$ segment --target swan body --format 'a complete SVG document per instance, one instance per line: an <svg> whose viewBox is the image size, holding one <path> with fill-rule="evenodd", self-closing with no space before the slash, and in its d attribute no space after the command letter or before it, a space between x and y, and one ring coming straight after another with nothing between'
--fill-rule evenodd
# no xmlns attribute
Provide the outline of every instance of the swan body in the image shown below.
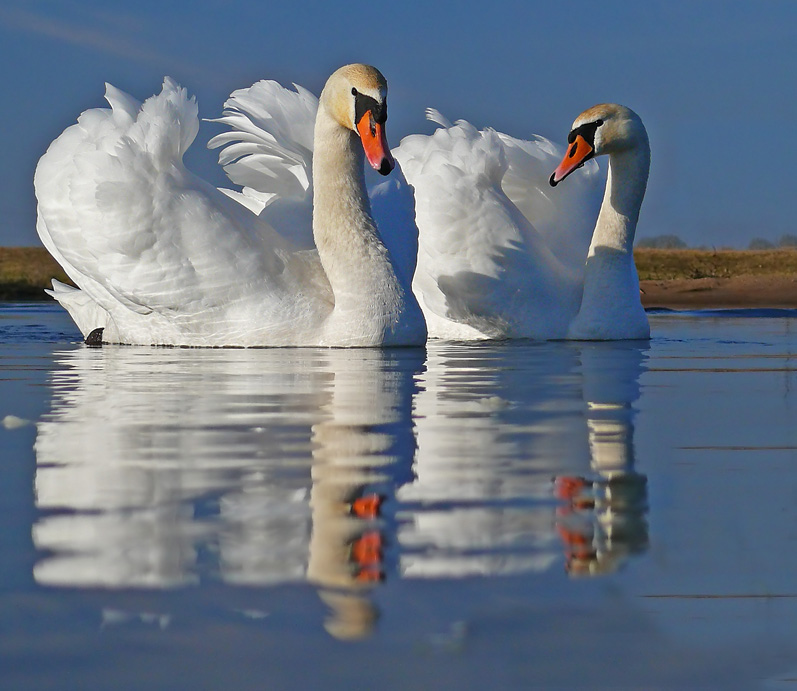
<svg viewBox="0 0 797 691"><path fill-rule="evenodd" d="M37 229L43 243L80 289L54 282L53 294L70 313L84 335L103 327L103 341L119 343L200 346L375 346L424 344L426 336L424 321L405 274L398 272L372 217L364 180L362 146L371 165L385 175L394 167L384 134L387 84L376 68L352 64L336 71L327 82L310 125L314 147L312 220L285 213L272 224L253 213L252 207L207 184L186 169L181 159L198 132L197 103L167 77L160 93L142 104L108 84L105 97L112 108L89 110L53 142L37 166L34 182L38 203ZM277 185L270 196L291 196ZM283 175L279 182L285 187L291 180Z"/></svg>
<svg viewBox="0 0 797 691"><path fill-rule="evenodd" d="M392 152L400 165L392 179L370 188L372 209L401 276L409 280L424 313L430 337L457 340L496 338L577 339L648 338L649 328L639 298L638 283L631 250L635 225L647 178L648 142L639 118L618 106L601 107L629 114L624 120L641 133L631 150L620 155L620 139L633 132L605 126L597 137L603 149L580 162L585 170L554 191L549 184L550 172L568 151L540 136L526 142L489 129L479 131L464 120L452 124L431 108L426 115L441 126L432 136L411 135ZM220 121L231 129L210 141L209 146L224 146L219 159L232 181L244 187L242 192L226 192L267 219L308 214L312 187L310 139L305 135L289 137L280 122L311 122L317 105L313 96L298 86L294 93L273 82L262 82L233 94ZM601 175L593 156L607 152L612 160L601 214ZM417 225L417 267L413 245L399 229ZM288 180L291 194L274 194L275 182ZM627 198L624 210L613 206L618 188ZM278 172L276 160L285 161Z"/></svg>
<svg viewBox="0 0 797 691"><path fill-rule="evenodd" d="M514 338L601 340L649 338L649 326L639 298L639 286L632 253L634 233L649 171L649 145L643 124L631 110L615 105L601 105L587 111L577 118L572 130L600 121L593 129L593 146L554 182L554 186L576 168L587 165L576 187L562 195L548 187L548 175L557 160L570 156L543 137L527 142L490 130L478 131L464 120L452 125L433 110L429 117L443 126L430 136L415 135L404 139L394 153L414 191L419 238L418 259L413 286L426 317L430 337L455 339ZM608 182L596 223L599 172L591 158L603 154L610 155Z"/></svg>

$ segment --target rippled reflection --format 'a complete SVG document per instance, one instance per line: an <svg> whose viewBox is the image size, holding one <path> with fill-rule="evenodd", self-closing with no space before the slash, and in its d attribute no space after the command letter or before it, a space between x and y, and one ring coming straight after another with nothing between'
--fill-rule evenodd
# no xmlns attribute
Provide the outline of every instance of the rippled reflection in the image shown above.
<svg viewBox="0 0 797 691"><path fill-rule="evenodd" d="M39 584L84 587L170 587L216 580L254 587L301 581L313 583L330 611L325 627L339 638L367 635L378 615L369 592L387 578L442 578L546 570L563 559L570 573L598 573L613 569L647 544L645 477L634 469L633 418L647 351L637 344L433 344L423 350L201 350L126 348L78 349L59 352L52 379L52 411L38 423L36 497L40 515L32 533L42 556L33 573Z"/></svg>
<svg viewBox="0 0 797 691"><path fill-rule="evenodd" d="M596 573L618 567L623 555L643 549L647 542L645 477L634 470L633 417L647 350L634 343L555 343L496 348L452 345L431 350L415 406L418 443L415 481L399 490L398 496L407 506L400 532L402 570L406 576L443 577L507 573L547 569L560 558L562 540L569 572ZM561 505L553 512L550 501L552 476Z"/></svg>
<svg viewBox="0 0 797 691"><path fill-rule="evenodd" d="M35 484L38 509L46 511L34 527L34 544L48 556L35 565L34 577L42 584L115 587L184 585L210 575L231 583L264 585L306 579L338 592L322 595L341 616L328 624L341 636L359 635L376 616L368 602L356 595L380 580L378 510L383 496L409 477L415 444L410 415L415 373L423 364L423 351L329 350L203 350L116 348L80 349L60 353L54 378L52 412L39 423L36 449L38 464Z"/></svg>
<svg viewBox="0 0 797 691"><path fill-rule="evenodd" d="M599 346L581 351L581 359L585 374L584 387L591 473L585 476L562 475L555 479L557 494L567 504L557 509L557 527L565 546L568 571L575 575L592 575L615 571L629 555L644 551L648 546L647 503L647 477L636 471L633 438L633 403L639 396L638 376L629 377L636 354L639 358L637 367L642 368L642 354L636 351Z"/></svg>

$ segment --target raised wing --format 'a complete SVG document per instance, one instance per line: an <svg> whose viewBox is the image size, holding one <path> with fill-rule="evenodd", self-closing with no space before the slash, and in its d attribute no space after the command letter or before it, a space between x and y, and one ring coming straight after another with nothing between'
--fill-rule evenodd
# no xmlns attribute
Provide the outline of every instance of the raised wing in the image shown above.
<svg viewBox="0 0 797 691"><path fill-rule="evenodd" d="M312 228L312 160L314 129L318 100L312 93L297 84L292 91L271 80L262 80L248 88L235 91L225 103L222 117L212 120L225 125L231 129L212 138L207 145L211 149L220 148L219 161L232 182L242 187L242 191L222 190L227 195L246 206L297 245L307 248L313 247Z"/></svg>
<svg viewBox="0 0 797 691"><path fill-rule="evenodd" d="M509 159L500 135L492 130L478 131L466 121L458 121L455 125L439 129L430 137L416 135L405 138L395 154L415 192L415 206L419 235L418 263L413 288L420 298L433 332L445 337L457 337L457 329L445 330L441 321L448 320L475 328L487 335L545 337L566 332L566 325L578 309L578 287L573 275L548 247L544 238L509 198L502 187L509 165ZM433 328L437 318L439 328Z"/></svg>
<svg viewBox="0 0 797 691"><path fill-rule="evenodd" d="M286 321L294 317L290 298L308 270L293 246L250 212L186 170L181 159L198 131L196 102L168 77L161 92L141 104L109 85L105 96L112 108L88 110L52 144L37 166L35 181L41 239L90 299L109 314L121 332L134 315L149 317L133 327L145 342L147 328L160 329L156 342L168 342L168 329L192 330L191 321L196 314L196 330L210 332L219 324L234 325L237 313L262 324ZM317 298L327 299L322 287Z"/></svg>
<svg viewBox="0 0 797 691"><path fill-rule="evenodd" d="M304 249L314 247L312 232L312 159L315 120L318 106L318 98L296 83L293 91L272 80L263 80L246 89L235 91L226 102L222 117L212 121L226 125L230 130L211 138L208 148L220 148L219 161L232 182L242 187L242 191L222 190L227 195L251 209L282 235ZM413 194L399 168L386 179L376 175L366 165L366 176L374 219L399 273L410 283L415 269L417 237Z"/></svg>
<svg viewBox="0 0 797 691"><path fill-rule="evenodd" d="M507 169L501 181L501 187L509 199L535 228L553 254L570 269L581 274L600 207L605 178L594 159L586 163L583 170L569 178L567 186L561 185L554 189L549 184L550 175L564 156L564 148L543 137L535 135L529 140L520 140L501 133L496 133L501 142L507 162Z"/></svg>

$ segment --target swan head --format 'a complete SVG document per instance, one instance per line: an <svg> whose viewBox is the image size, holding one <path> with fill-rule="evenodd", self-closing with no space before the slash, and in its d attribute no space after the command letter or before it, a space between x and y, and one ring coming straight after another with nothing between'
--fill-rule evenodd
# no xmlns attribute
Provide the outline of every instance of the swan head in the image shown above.
<svg viewBox="0 0 797 691"><path fill-rule="evenodd" d="M387 175L396 166L386 139L385 125L387 118L387 83L381 72L372 66L361 64L351 64L338 69L329 78L320 96L320 104L339 125L358 134L361 140L365 155L370 165L382 175Z"/></svg>
<svg viewBox="0 0 797 691"><path fill-rule="evenodd" d="M600 155L617 153L643 145L648 146L648 137L644 126L638 115L627 107L617 104L601 104L592 107L579 115L574 122L568 137L568 148L562 161L550 178L550 186L555 186L590 159Z"/></svg>

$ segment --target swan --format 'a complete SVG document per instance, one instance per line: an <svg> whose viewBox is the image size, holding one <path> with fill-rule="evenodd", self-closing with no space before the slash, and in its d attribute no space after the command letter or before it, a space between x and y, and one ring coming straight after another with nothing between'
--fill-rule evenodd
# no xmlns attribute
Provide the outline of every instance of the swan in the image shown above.
<svg viewBox="0 0 797 691"><path fill-rule="evenodd" d="M647 133L639 117L626 107L605 103L583 112L574 122L566 152L541 136L526 142L489 129L480 132L464 120L453 124L431 108L426 115L442 126L430 136L416 135L405 138L393 152L414 192L419 239L418 258L413 287L425 314L430 337L466 340L485 338L514 338L600 340L649 338L649 326L639 298L639 287L632 250L635 228L647 181L650 156ZM549 189L585 163L588 167L579 185L567 197ZM591 159L601 154L609 154L609 170L603 202L594 222L600 193L598 168ZM552 178L548 172L563 157Z"/></svg>
<svg viewBox="0 0 797 691"><path fill-rule="evenodd" d="M569 151L538 135L528 142L488 129L480 131L464 120L451 124L437 110L427 109L427 117L441 126L431 135L409 135L392 152L399 165L390 180L370 186L373 213L402 275L409 281L424 313L430 337L453 340L512 338L605 340L649 338L649 325L641 305L632 249L635 227L646 184L649 165L649 147L645 128L637 115L623 106L607 104L586 111L574 122L572 137L591 138L591 153L580 156L572 170L583 165L584 171L553 192L549 174ZM223 147L218 160L240 191L224 192L274 224L287 217L297 219L309 213L311 153L308 137L288 136L282 122L312 121L318 101L298 85L293 92L273 82L263 81L232 94L219 121L230 129L209 142L209 147ZM593 158L602 154L610 155L609 176L601 206L601 174ZM417 226L417 245L410 242L404 228Z"/></svg>
<svg viewBox="0 0 797 691"><path fill-rule="evenodd" d="M575 120L568 136L568 150L560 164L552 174L549 183L554 187L591 158L601 155L609 155L608 175L602 203L591 241L585 266L583 291L579 311L569 327L568 337L583 340L646 339L650 337L649 324L640 300L639 282L633 256L633 245L639 214L646 189L650 165L650 148L647 132L639 116L629 108L618 104L601 104L584 111Z"/></svg>
<svg viewBox="0 0 797 691"><path fill-rule="evenodd" d="M43 243L79 289L53 281L52 295L67 309L85 337L112 343L193 346L420 346L426 341L425 323L405 271L398 271L372 216L364 178L363 154L380 175L387 175L395 165L386 140L387 82L374 67L355 64L341 67L328 78L308 127L300 131L313 151L311 214L281 225L268 221L186 170L181 159L198 132L197 102L168 77L160 93L142 104L109 84L105 86L109 109L88 109L52 143L37 165L34 180L37 202L37 230ZM305 220L304 243L298 241L297 226Z"/></svg>

